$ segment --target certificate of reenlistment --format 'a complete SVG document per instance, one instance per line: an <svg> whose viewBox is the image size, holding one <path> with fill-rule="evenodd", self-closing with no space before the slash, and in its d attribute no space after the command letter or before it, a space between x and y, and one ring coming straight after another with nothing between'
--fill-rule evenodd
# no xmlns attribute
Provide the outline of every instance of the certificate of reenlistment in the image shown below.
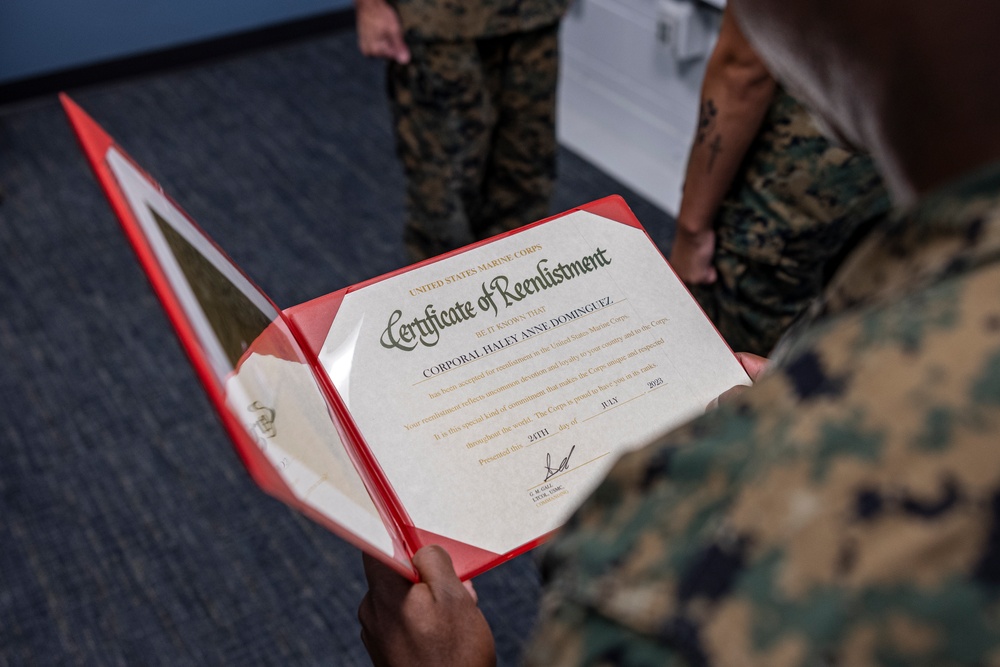
<svg viewBox="0 0 1000 667"><path fill-rule="evenodd" d="M281 310L90 117L64 95L63 103L87 156L243 464L260 487L414 580L413 554L423 546L437 543L447 549L459 575L467 579L536 545L557 529L600 481L618 457L692 417L727 388L750 382L738 361L665 261L622 199L613 196L417 265Z"/></svg>
<svg viewBox="0 0 1000 667"><path fill-rule="evenodd" d="M433 533L500 555L556 529L592 490L619 456L698 414L726 388L749 381L742 367L642 229L582 210L346 294L318 356L413 524Z"/></svg>

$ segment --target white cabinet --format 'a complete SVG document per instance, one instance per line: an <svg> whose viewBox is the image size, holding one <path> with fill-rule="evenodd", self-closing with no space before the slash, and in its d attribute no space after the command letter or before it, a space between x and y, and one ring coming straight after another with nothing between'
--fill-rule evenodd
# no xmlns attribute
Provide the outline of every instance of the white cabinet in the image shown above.
<svg viewBox="0 0 1000 667"><path fill-rule="evenodd" d="M670 40L677 32L660 25L664 10L659 6L664 0L575 0L561 28L562 67L559 95L558 132L561 142L670 213L676 213L686 159L696 120L699 92L705 64L704 56L680 61ZM720 15L719 9L699 0L665 0L674 4L689 2L694 11L681 10L713 37L717 32Z"/></svg>

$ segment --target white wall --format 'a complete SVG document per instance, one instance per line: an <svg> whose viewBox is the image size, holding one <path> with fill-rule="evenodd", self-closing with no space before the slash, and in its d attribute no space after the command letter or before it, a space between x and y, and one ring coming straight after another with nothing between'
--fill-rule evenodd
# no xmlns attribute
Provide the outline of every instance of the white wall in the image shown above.
<svg viewBox="0 0 1000 667"><path fill-rule="evenodd" d="M88 0L84 2L61 0L0 0L0 84L205 40L299 19L352 6L351 0L242 0L235 2L224 0Z"/></svg>
<svg viewBox="0 0 1000 667"><path fill-rule="evenodd" d="M658 25L661 15L660 0L576 0L562 25L561 42L562 51L558 127L560 141L672 214L676 214L688 149L694 133L700 88L705 62L705 57L679 61L675 54L676 42L664 42ZM692 11L696 29L705 30L705 48L710 49L718 27L720 10L697 0L674 0Z"/></svg>

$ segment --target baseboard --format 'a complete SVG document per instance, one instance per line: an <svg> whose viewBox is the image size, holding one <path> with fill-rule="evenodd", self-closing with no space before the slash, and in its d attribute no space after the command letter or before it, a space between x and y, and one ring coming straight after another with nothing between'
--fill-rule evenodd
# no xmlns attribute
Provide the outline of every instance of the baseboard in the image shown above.
<svg viewBox="0 0 1000 667"><path fill-rule="evenodd" d="M21 101L34 97L52 94L61 90L86 86L196 63L215 58L230 56L238 53L343 29L354 26L354 10L349 8L223 37L61 71L0 84L0 105Z"/></svg>

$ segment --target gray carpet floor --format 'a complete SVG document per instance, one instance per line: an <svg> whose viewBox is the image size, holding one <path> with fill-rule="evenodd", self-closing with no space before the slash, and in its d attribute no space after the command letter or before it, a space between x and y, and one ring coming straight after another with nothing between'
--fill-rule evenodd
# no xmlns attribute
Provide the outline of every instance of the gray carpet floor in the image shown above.
<svg viewBox="0 0 1000 667"><path fill-rule="evenodd" d="M55 96L0 107L0 608L0 665L368 665L354 614L365 589L358 551L258 490L241 467L69 130ZM344 31L195 66L69 92L283 308L402 266L402 175L393 151L381 64L358 56L354 32ZM476 579L482 606L496 634L501 664L514 665L536 614L538 578L532 554L527 554ZM615 192L624 196L664 251L673 235L669 217L571 152L562 150L554 213Z"/></svg>

